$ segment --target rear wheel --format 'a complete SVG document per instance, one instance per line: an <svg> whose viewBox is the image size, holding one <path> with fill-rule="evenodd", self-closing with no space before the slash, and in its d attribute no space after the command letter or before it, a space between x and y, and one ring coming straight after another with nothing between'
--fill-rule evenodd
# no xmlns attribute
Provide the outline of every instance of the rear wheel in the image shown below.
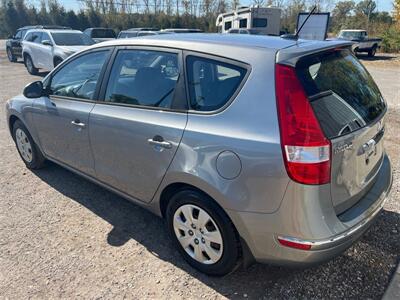
<svg viewBox="0 0 400 300"><path fill-rule="evenodd" d="M19 153L26 166L30 169L38 169L44 166L45 159L44 157L33 140L29 132L20 120L16 120L13 126L13 137L17 147Z"/></svg>
<svg viewBox="0 0 400 300"><path fill-rule="evenodd" d="M16 58L12 52L11 48L7 48L7 56L9 61L12 62L16 62L17 59Z"/></svg>
<svg viewBox="0 0 400 300"><path fill-rule="evenodd" d="M37 75L38 71L37 67L36 69L33 63L32 58L31 59L30 55L26 55L24 61L26 67L28 71L31 75Z"/></svg>
<svg viewBox="0 0 400 300"><path fill-rule="evenodd" d="M368 56L371 57L375 56L377 50L377 46L375 44L368 52Z"/></svg>
<svg viewBox="0 0 400 300"><path fill-rule="evenodd" d="M220 276L230 273L238 266L238 262L241 255L241 249L238 235L232 223L229 219L224 211L211 199L207 196L195 190L182 190L175 195L168 204L166 216L170 235L179 251L188 263L193 267L204 273L211 275Z"/></svg>

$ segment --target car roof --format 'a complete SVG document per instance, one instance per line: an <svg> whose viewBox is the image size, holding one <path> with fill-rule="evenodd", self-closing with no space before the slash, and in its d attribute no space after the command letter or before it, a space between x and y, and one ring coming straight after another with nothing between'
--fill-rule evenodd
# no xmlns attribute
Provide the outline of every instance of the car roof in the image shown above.
<svg viewBox="0 0 400 300"><path fill-rule="evenodd" d="M85 29L88 30L88 29L91 30L95 29L98 30L114 30L112 28L102 27L93 27Z"/></svg>
<svg viewBox="0 0 400 300"><path fill-rule="evenodd" d="M42 32L59 33L82 33L82 32L78 30L66 29L48 29L35 28L31 29L27 32Z"/></svg>
<svg viewBox="0 0 400 300"><path fill-rule="evenodd" d="M184 33L186 34L156 35L139 37L132 39L119 39L108 41L93 45L87 48L87 50L113 46L151 46L153 47L178 49L203 53L223 57L251 64L257 64L261 61L272 58L274 62L278 60L277 54L279 54L279 60L285 63L292 63L294 58L300 55L306 55L332 48L350 46L351 42L339 39L322 41L308 40L297 40L272 36L230 34L226 34Z"/></svg>
<svg viewBox="0 0 400 300"><path fill-rule="evenodd" d="M130 28L126 30L123 31L158 31L158 29L157 28L149 27L139 27L137 28Z"/></svg>
<svg viewBox="0 0 400 300"><path fill-rule="evenodd" d="M22 30L37 29L53 29L68 30L72 30L72 28L70 27L54 25L29 25L27 26L23 26L25 27L18 28L18 30Z"/></svg>
<svg viewBox="0 0 400 300"><path fill-rule="evenodd" d="M315 47L325 47L326 43L334 44L344 44L345 42L336 40L328 41L295 40L282 38L275 36L247 35L219 34L215 33L186 33L188 34L174 35L158 35L146 36L131 40L127 39L107 41L93 46L91 47L111 46L134 45L138 44L171 47L185 49L196 49L196 45L213 45L218 46L218 45L244 49L255 48L260 48L278 50L286 48L295 45L311 44Z"/></svg>
<svg viewBox="0 0 400 300"><path fill-rule="evenodd" d="M354 32L363 32L367 30L357 29L344 29L340 31L348 31L351 32L349 31Z"/></svg>

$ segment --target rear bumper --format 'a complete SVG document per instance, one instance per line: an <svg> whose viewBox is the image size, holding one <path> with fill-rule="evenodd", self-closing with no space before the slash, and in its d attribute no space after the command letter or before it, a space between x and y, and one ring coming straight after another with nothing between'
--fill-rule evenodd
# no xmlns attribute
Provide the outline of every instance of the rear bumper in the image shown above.
<svg viewBox="0 0 400 300"><path fill-rule="evenodd" d="M323 197L326 193L325 187L302 186L294 183L292 187L289 186L281 206L277 212L272 214L263 214L229 211L228 213L238 229L239 233L245 241L256 261L265 263L294 266L306 266L325 261L341 253L353 244L369 227L382 209L392 186L392 171L389 159L386 154L381 169L377 176L377 180L368 193L355 205L342 214L337 216L330 201ZM281 245L277 237L293 242L310 246L309 250L296 249Z"/></svg>

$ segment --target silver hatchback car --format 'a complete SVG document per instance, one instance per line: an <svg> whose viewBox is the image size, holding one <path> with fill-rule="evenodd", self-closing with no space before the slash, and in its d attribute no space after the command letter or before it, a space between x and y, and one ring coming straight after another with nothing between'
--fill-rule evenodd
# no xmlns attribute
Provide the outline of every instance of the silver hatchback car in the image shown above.
<svg viewBox="0 0 400 300"><path fill-rule="evenodd" d="M185 35L162 35L137 39L121 39L95 45L65 60L43 80L32 83L25 88L24 94L7 101L7 121L21 158L29 169L41 168L48 159L148 209L165 219L172 239L188 263L203 272L213 275L227 274L241 264L247 265L254 261L288 266L306 266L324 261L342 252L361 236L381 210L392 184L391 165L383 146L386 104L372 78L350 51L350 43L342 41L298 41L274 37L243 35L189 34Z"/></svg>

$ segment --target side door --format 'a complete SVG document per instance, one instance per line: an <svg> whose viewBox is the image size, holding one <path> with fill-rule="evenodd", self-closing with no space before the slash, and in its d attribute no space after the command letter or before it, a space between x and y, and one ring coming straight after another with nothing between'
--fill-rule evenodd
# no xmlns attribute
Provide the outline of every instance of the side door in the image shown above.
<svg viewBox="0 0 400 300"><path fill-rule="evenodd" d="M42 58L40 54L39 48L41 43L41 40L42 32L33 32L32 41L30 48L31 48L31 56L35 67L39 68L43 68Z"/></svg>
<svg viewBox="0 0 400 300"><path fill-rule="evenodd" d="M52 159L58 161L87 174L94 175L94 165L89 138L89 115L94 106L98 93L99 84L103 75L105 66L109 58L111 49L98 49L83 53L65 64L53 74L52 73L45 84L49 96L35 100L33 120L39 137L40 143L45 154Z"/></svg>
<svg viewBox="0 0 400 300"><path fill-rule="evenodd" d="M128 48L118 48L113 62L109 67L102 85L103 101L97 102L90 115L89 128L95 163L96 174L97 178L124 193L144 202L149 202L155 193L173 158L180 143L187 120L187 105L184 84L184 76L182 66L182 54L180 50L176 50L156 48Z"/></svg>
<svg viewBox="0 0 400 300"><path fill-rule="evenodd" d="M38 57L40 57L40 61L41 63L43 68L47 70L51 70L54 68L53 57L53 45L47 45L43 44L43 41L48 41L52 43L52 40L47 32L42 32L40 42L37 46Z"/></svg>

